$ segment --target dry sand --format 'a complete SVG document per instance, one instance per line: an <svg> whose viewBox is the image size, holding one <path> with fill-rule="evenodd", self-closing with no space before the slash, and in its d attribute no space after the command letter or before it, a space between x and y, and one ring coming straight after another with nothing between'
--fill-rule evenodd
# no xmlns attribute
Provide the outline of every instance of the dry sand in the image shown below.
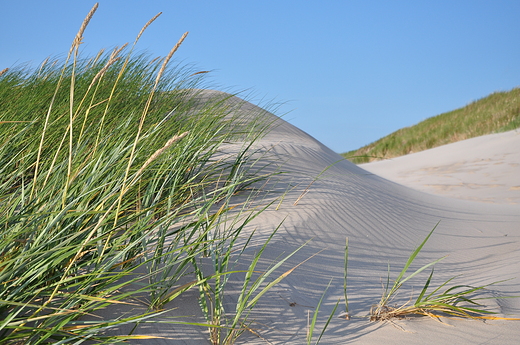
<svg viewBox="0 0 520 345"><path fill-rule="evenodd" d="M360 165L364 169L380 176L409 187L426 192L461 199L500 204L506 203L513 204L520 204L520 130L515 130L504 133L493 134L466 140L421 152L383 161Z"/></svg>
<svg viewBox="0 0 520 345"><path fill-rule="evenodd" d="M450 256L436 265L432 287L456 275L455 284L483 285L498 281L507 280L492 286L482 294L489 309L502 317L520 317L520 299L501 299L497 297L520 294L520 206L517 202L518 194L511 196L509 189L496 187L499 191L488 198L484 193L479 196L484 202L475 202L423 192L401 185L410 182L410 186L444 184L444 175L428 175L428 182L421 182L414 171L457 164L457 178L463 187L457 189L457 197L463 197L466 189L470 198L476 197L471 188L464 187L464 183L479 183L485 174L470 174L476 168L473 159L479 156L472 145L454 144L438 149L440 153L434 162L429 152L413 154L414 167L400 169L400 159L396 159L379 169L385 162L366 165L365 170L347 161L302 131L282 120L276 120L276 126L255 146L263 157L260 162L271 164L267 169L284 171L263 188L272 191L263 201L289 190L278 210L274 205L258 216L248 230L256 229L256 244L261 243L278 225L283 223L262 257L262 267L273 263L281 255L290 253L306 242L311 241L281 267L280 274L318 253L298 268L262 298L250 316L252 327L261 337L248 332L242 335L237 343L258 344L305 344L308 320L328 284L332 280L320 312L317 327L318 334L339 298L338 315L344 311L343 282L345 238L349 238L348 296L351 315L350 321L334 316L320 344L518 344L520 337L520 321L485 321L443 318L444 323L425 317L396 320L392 323L370 322L366 317L372 305L378 302L389 263L392 277L396 277L410 253L440 220L439 226L416 260L415 268L446 255ZM474 139L484 148L487 142L499 143L489 148L481 165L481 172L493 166L498 185L518 186L519 167L518 132L512 132ZM207 329L163 323L141 325L136 332L171 337L171 340L138 341L141 344L208 344ZM196 300L197 291L190 291L166 306L176 309L162 316L163 321L169 316L192 315L181 320L203 322ZM419 278L405 285L393 303L404 303L417 294L428 275L425 271ZM376 175L376 171L386 172L392 170L398 184ZM230 281L228 310L233 311L233 292L239 287ZM512 136L515 150L501 151L507 147L499 144ZM247 268L246 260L259 246L252 246L237 268ZM246 102L239 111L260 111L257 107ZM308 192L294 205L309 184ZM264 114L266 119L275 119L274 115ZM501 180L501 176L508 176L507 182ZM111 309L112 316L120 311Z"/></svg>

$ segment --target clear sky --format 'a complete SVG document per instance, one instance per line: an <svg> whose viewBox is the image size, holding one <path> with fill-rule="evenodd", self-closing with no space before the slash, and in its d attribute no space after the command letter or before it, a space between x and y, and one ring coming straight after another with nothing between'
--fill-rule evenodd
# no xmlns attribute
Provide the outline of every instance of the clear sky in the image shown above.
<svg viewBox="0 0 520 345"><path fill-rule="evenodd" d="M496 91L509 90L520 85L520 0L476 0L397 1L345 0L328 1L240 0L178 0L100 0L98 10L87 29L83 46L84 54L92 55L102 48L110 48L133 40L144 24L159 11L164 12L147 31L138 46L154 56L165 56L185 31L191 32L176 55L178 62L195 65L196 70L211 70L210 82L222 89L235 91L250 90L254 95L253 101L262 104L262 99L284 102L277 113L337 152L343 152L360 147L403 127L415 124L426 118L460 107ZM49 56L64 56L83 19L95 2L83 0L20 0L2 2L0 14L0 69L27 62L36 66Z"/></svg>

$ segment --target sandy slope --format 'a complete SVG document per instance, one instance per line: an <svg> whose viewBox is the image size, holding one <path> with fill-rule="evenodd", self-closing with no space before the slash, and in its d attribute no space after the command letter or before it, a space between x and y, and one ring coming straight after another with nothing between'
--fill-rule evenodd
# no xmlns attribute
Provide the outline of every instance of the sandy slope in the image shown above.
<svg viewBox="0 0 520 345"><path fill-rule="evenodd" d="M440 220L439 226L417 259L416 267L445 255L450 255L436 266L433 286L455 275L461 275L454 283L471 284L488 284L496 281L515 278L492 286L482 297L492 297L485 303L501 316L520 316L520 299L495 299L505 295L520 295L520 205L472 202L427 194L389 181L350 163L305 133L279 119L271 132L258 143L259 154L265 154L260 162L273 163L267 169L279 169L287 174L279 175L263 188L273 191L261 201L266 202L288 190L278 210L273 206L258 216L248 229L257 228L257 243L264 239L283 221L282 225L263 256L264 268L283 253L288 254L307 241L311 241L279 269L280 274L317 253L262 298L250 317L256 321L251 325L263 339L250 333L243 334L238 343L257 344L305 344L308 314L312 314L328 283L332 280L319 316L318 332L337 301L341 299L338 313L344 311L343 292L343 265L345 238L349 237L350 245L348 291L351 321L334 317L320 344L447 344L516 344L520 338L520 324L516 321L480 321L444 319L445 325L427 317L395 321L396 327L389 323L373 323L364 318L381 296L381 280L386 278L388 263L394 278L415 247ZM168 324L148 324L141 326L136 332L167 336L173 340L138 341L141 344L207 344L207 330ZM182 320L203 321L198 310L195 291L190 291L167 306L176 309L163 316L195 315ZM428 276L425 272L419 279L407 284L394 302L398 304L408 301ZM229 287L230 297L228 309L233 310L233 290L239 288L231 282ZM327 167L326 171L308 188L308 192L294 205L307 186ZM244 104L240 111L259 111L254 105ZM247 263L244 257L236 268L245 268ZM252 254L257 247L250 247L248 254ZM266 118L275 119L267 113Z"/></svg>
<svg viewBox="0 0 520 345"><path fill-rule="evenodd" d="M520 130L514 130L504 133L487 135L424 151L388 160L360 165L365 169L378 175L399 183L425 192L463 199L483 202L520 204Z"/></svg>

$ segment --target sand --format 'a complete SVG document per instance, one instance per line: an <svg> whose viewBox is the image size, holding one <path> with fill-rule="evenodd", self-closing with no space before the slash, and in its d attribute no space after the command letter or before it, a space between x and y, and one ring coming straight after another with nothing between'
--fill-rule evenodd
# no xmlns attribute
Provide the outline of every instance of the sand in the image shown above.
<svg viewBox="0 0 520 345"><path fill-rule="evenodd" d="M250 315L251 327L257 333L245 332L237 343L252 344L305 344L308 320L330 281L319 315L316 333L320 331L336 303L340 301L337 311L319 344L517 344L520 337L520 321L493 320L489 321L443 318L442 323L427 317L414 317L387 322L371 322L366 318L372 305L379 301L389 265L391 277L395 278L411 252L438 222L438 227L417 258L413 268L417 268L440 257L449 256L436 265L431 285L436 286L455 275L454 284L482 285L500 281L481 294L488 309L503 317L520 317L520 299L502 299L498 297L520 295L520 208L517 189L520 161L518 153L518 131L478 138L405 157L359 167L349 162L307 134L286 122L266 113L263 118L276 121L271 131L256 144L258 166L268 165L264 170L283 171L263 187L269 191L258 203L265 203L287 192L282 202L274 204L256 218L244 232L256 231L254 245L249 248L236 268L247 268L247 260L274 229L282 224L262 257L261 266L265 267L308 242L277 271L279 275L300 263L304 262L262 298ZM135 333L165 336L171 340L138 341L139 344L208 344L207 329L163 323L142 324ZM181 320L204 322L196 301L197 291L189 291L166 306L175 309L157 318L167 322L171 316L190 316ZM392 304L404 304L417 294L430 273L425 272L405 285ZM351 320L338 317L344 310L344 249L347 236L349 240L348 293ZM232 278L229 284L227 309L233 311L234 293L240 286ZM471 185L497 185L489 197L485 188L480 188L477 194ZM238 110L243 112L260 111L256 106L246 103ZM448 188L435 188L452 183L459 187L450 189L454 194L444 193ZM121 311L111 309L112 316ZM481 155L483 161L475 161Z"/></svg>
<svg viewBox="0 0 520 345"><path fill-rule="evenodd" d="M406 186L429 193L467 200L503 204L520 204L520 130L514 130L504 133L487 135L400 157L393 159L359 165L364 169L382 177Z"/></svg>

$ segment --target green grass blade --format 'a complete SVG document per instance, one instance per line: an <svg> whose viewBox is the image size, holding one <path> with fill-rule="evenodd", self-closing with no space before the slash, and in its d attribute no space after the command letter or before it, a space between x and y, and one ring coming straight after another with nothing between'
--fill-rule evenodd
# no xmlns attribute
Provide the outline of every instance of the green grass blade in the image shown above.
<svg viewBox="0 0 520 345"><path fill-rule="evenodd" d="M328 284L323 293L316 307L310 324L309 327L307 338L307 344L310 344L312 340L313 334L315 327L316 322L322 302L331 284L333 279L331 279ZM337 303L336 306L337 308ZM323 333L324 329L322 332Z"/></svg>
<svg viewBox="0 0 520 345"><path fill-rule="evenodd" d="M440 220L429 233L419 246L412 252L404 266L402 270L398 276L396 280L396 283L401 283L408 279L402 280L402 279L405 274L410 266L424 246L439 224ZM427 267L423 267L423 269L425 268Z"/></svg>
<svg viewBox="0 0 520 345"><path fill-rule="evenodd" d="M421 291L421 292L416 301L414 304L415 305L416 305L421 302L423 297L427 290L430 284L434 271L433 267L432 270L424 286Z"/></svg>
<svg viewBox="0 0 520 345"><path fill-rule="evenodd" d="M321 340L329 324L336 312L338 306L340 302L340 299L338 299L338 300L334 307L325 324L315 344L318 345Z"/></svg>

